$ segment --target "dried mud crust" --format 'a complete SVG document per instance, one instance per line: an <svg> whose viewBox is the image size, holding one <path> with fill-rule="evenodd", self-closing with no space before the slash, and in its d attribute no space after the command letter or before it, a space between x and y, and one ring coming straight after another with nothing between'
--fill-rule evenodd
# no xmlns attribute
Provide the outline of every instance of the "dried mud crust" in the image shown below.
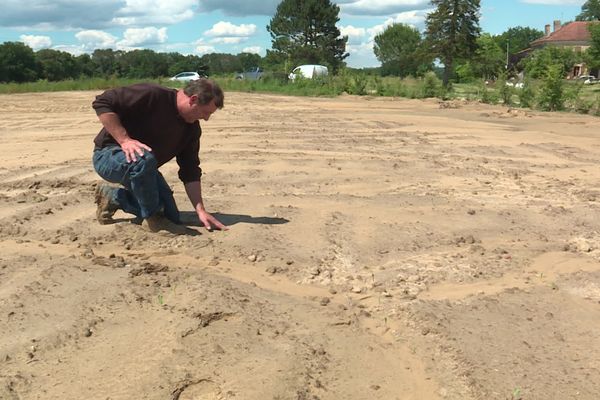
<svg viewBox="0 0 600 400"><path fill-rule="evenodd" d="M600 178L597 119L584 116L509 112L505 109L463 102L439 106L438 102L359 98L311 99L231 93L227 107L202 127L203 195L213 214L232 228L226 232L208 232L200 226L177 179L177 165L171 162L160 169L172 186L191 235L146 232L131 216L116 211L111 225L100 225L95 221L94 184L97 180L88 157L98 124L88 105L96 92L47 94L35 105L29 96L0 96L0 150L4 155L0 165L0 327L1 398L290 399L541 399L560 397L596 400L600 348L597 336L600 258L597 182ZM45 108L54 117L25 123Z"/></svg>

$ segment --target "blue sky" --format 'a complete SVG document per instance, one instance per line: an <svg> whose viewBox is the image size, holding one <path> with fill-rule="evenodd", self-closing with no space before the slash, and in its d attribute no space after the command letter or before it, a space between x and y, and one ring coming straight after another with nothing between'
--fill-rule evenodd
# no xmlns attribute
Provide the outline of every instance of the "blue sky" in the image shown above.
<svg viewBox="0 0 600 400"><path fill-rule="evenodd" d="M89 53L98 48L108 48L128 50L140 48L200 55L210 52L219 52L236 54L245 51L264 55L272 43L266 28L280 0L21 0L4 0L0 16L0 41L22 41L34 49L51 48L70 52L74 54ZM423 29L425 17L430 10L429 0L333 0L341 9L338 27L349 38L347 51L351 54L346 60L351 67L363 67L380 65L372 53L373 37L394 22L402 22ZM481 15L480 24L484 32L499 34L511 27L524 26L544 30L544 26L555 20L567 21L574 20L585 0L481 0Z"/></svg>

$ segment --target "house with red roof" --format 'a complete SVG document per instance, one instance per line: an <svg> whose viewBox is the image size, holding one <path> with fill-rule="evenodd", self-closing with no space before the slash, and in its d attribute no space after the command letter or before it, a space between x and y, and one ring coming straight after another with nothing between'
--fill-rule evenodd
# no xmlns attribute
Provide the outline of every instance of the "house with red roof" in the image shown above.
<svg viewBox="0 0 600 400"><path fill-rule="evenodd" d="M579 52L586 51L591 45L591 35L588 29L588 25L598 22L582 21L575 21L564 25L558 20L553 21L553 31L550 30L551 28L550 24L545 26L545 36L530 43L530 48L522 51L524 57L532 52L547 46L569 47ZM598 71L589 71L586 65L582 63L574 65L567 78L575 78L582 75L591 75L598 76Z"/></svg>

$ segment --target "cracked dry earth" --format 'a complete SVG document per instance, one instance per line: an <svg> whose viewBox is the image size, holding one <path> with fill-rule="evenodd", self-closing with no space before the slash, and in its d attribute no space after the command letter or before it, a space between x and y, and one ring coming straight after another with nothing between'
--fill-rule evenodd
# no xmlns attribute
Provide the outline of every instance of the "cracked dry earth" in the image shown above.
<svg viewBox="0 0 600 400"><path fill-rule="evenodd" d="M126 214L116 213L114 225L97 225L92 197L97 180L90 163L92 140L100 127L90 105L97 92L0 95L0 399L196 399L324 400L351 399L412 400L457 399L597 399L600 392L600 165L600 121L595 117L532 112L465 103L372 98L298 98L268 95L227 93L226 107L203 125L202 158L205 203L231 230L206 233L191 211L173 161L161 169L173 188L191 234L147 233Z"/></svg>

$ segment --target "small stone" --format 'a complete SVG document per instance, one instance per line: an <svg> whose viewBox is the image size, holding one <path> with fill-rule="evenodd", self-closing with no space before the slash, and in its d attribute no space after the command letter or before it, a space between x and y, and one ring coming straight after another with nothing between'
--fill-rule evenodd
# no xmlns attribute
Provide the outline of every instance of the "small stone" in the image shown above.
<svg viewBox="0 0 600 400"><path fill-rule="evenodd" d="M255 254L251 254L253 255L248 256L248 260L252 262L255 262L257 260L257 256Z"/></svg>
<svg viewBox="0 0 600 400"><path fill-rule="evenodd" d="M219 344L215 344L213 347L213 352L216 354L225 354L225 351Z"/></svg>
<svg viewBox="0 0 600 400"><path fill-rule="evenodd" d="M329 288L329 293L333 295L337 294L337 290L334 288Z"/></svg>
<svg viewBox="0 0 600 400"><path fill-rule="evenodd" d="M266 269L266 272L271 274L275 274L280 271L279 270L276 266L271 266Z"/></svg>
<svg viewBox="0 0 600 400"><path fill-rule="evenodd" d="M362 288L357 286L355 286L350 290L354 293L358 293L357 294L362 292Z"/></svg>
<svg viewBox="0 0 600 400"><path fill-rule="evenodd" d="M85 337L90 337L92 334L92 332L90 328L86 328L83 333Z"/></svg>
<svg viewBox="0 0 600 400"><path fill-rule="evenodd" d="M321 272L320 268L318 267L314 267L310 269L309 273L314 276L316 276L320 274Z"/></svg>
<svg viewBox="0 0 600 400"><path fill-rule="evenodd" d="M327 306L330 302L331 301L330 298L326 297L323 297L320 301L320 305L323 306Z"/></svg>
<svg viewBox="0 0 600 400"><path fill-rule="evenodd" d="M467 212L467 214L471 215L475 215L476 213L476 211L472 209L469 209Z"/></svg>
<svg viewBox="0 0 600 400"><path fill-rule="evenodd" d="M376 391L380 389L381 387L378 385L371 385L370 388L371 389Z"/></svg>

